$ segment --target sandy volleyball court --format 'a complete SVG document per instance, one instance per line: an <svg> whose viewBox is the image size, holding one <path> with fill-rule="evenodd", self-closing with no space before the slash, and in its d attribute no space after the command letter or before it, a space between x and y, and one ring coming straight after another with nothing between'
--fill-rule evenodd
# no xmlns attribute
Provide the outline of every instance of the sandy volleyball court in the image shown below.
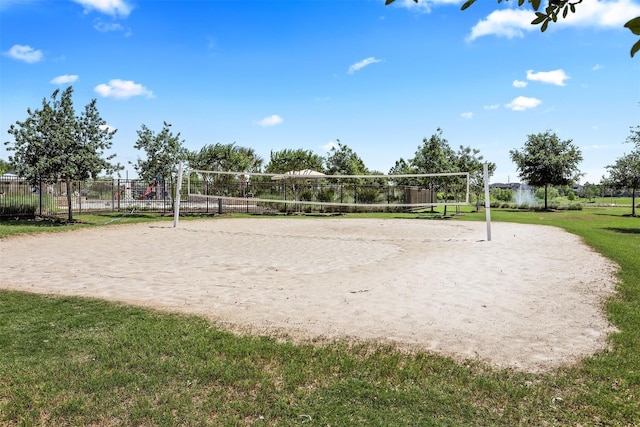
<svg viewBox="0 0 640 427"><path fill-rule="evenodd" d="M286 335L294 339L327 340L343 338L386 341L410 350L426 350L461 359L482 360L494 366L531 371L547 370L572 362L605 348L607 335L613 330L603 312L603 301L615 291L615 265L582 244L579 238L554 227L493 223L492 241L487 243L485 223L397 219L295 218L218 219L181 222L176 230L168 223L122 225L56 234L28 236L0 240L0 288L48 294L93 297L206 316L234 330L249 330L256 333Z"/></svg>

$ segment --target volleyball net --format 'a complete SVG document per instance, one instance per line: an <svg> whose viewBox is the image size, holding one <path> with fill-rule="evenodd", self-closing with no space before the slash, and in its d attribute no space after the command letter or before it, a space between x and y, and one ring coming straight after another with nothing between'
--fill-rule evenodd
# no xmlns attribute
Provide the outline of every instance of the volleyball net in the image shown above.
<svg viewBox="0 0 640 427"><path fill-rule="evenodd" d="M453 206L468 205L470 201L470 177L468 172L436 173L430 174L366 175L328 175L308 170L296 171L280 174L223 171L187 170L183 179L184 192L189 201L207 200L209 202L213 200L220 204L251 204L266 211L279 212L285 211L324 212L347 211L409 211L438 206Z"/></svg>

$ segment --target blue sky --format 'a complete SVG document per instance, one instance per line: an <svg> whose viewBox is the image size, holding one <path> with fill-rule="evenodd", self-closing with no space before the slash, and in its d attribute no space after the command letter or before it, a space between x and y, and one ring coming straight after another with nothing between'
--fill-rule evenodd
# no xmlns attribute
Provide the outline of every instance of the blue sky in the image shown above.
<svg viewBox="0 0 640 427"><path fill-rule="evenodd" d="M357 152L369 168L387 173L399 158L411 158L420 144L440 128L452 147L463 145L480 149L486 159L498 165L492 182L519 181L514 164L509 160L509 150L522 147L529 135L552 129L562 140L571 139L583 151L583 181L598 182L609 164L632 148L624 143L632 126L640 125L640 58L630 59L629 52L637 37L622 26L628 19L640 15L640 0L585 1L571 18L553 25L544 33L529 24L534 13L511 2L481 0L462 13L459 0L399 1L388 7L379 0L0 0L0 128L3 142L12 138L6 131L17 120L25 120L27 108L35 108L57 88L72 84L77 113L94 97L103 118L117 131L112 149L132 177L133 169L128 163L140 155L133 147L142 124L159 133L165 120L184 139L186 148L196 150L207 144L230 143L253 148L268 161L271 150L304 148L323 155L338 139ZM0 145L0 159L9 157L5 145Z"/></svg>

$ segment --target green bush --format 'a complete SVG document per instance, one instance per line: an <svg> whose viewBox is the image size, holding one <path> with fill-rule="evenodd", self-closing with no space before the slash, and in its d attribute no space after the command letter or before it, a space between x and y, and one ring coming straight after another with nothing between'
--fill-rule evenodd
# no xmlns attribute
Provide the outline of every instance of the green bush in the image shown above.
<svg viewBox="0 0 640 427"><path fill-rule="evenodd" d="M509 189L508 189L495 188L491 190L491 197L498 201L506 202L510 202L514 201L514 194L513 190Z"/></svg>
<svg viewBox="0 0 640 427"><path fill-rule="evenodd" d="M307 190L304 190L300 195L299 200L304 201L310 201L313 199L313 195L311 191Z"/></svg>
<svg viewBox="0 0 640 427"><path fill-rule="evenodd" d="M581 210L583 209L582 204L578 203L569 203L571 204L557 205L552 209L563 210ZM552 208L551 205L550 208Z"/></svg>
<svg viewBox="0 0 640 427"><path fill-rule="evenodd" d="M35 218L35 215L37 207L36 205L23 203L24 204L0 205L0 219L25 218Z"/></svg>
<svg viewBox="0 0 640 427"><path fill-rule="evenodd" d="M547 192L547 200L550 201L558 197L560 195L559 194L558 190L554 187L548 187ZM539 200L544 200L545 196L545 191L544 187L541 187L536 189L535 194L535 198Z"/></svg>
<svg viewBox="0 0 640 427"><path fill-rule="evenodd" d="M334 188L329 187L331 188L325 188L321 190L318 194L318 200L321 202L334 202L335 192Z"/></svg>
<svg viewBox="0 0 640 427"><path fill-rule="evenodd" d="M372 204L376 202L378 196L378 192L377 188L361 188L358 192L357 199L358 203Z"/></svg>

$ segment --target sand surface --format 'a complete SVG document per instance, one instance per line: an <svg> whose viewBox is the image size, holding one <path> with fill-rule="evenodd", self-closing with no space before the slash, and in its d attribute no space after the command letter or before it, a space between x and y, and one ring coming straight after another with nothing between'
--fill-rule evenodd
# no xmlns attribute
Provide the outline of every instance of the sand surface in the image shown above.
<svg viewBox="0 0 640 427"><path fill-rule="evenodd" d="M425 350L460 359L480 360L496 367L538 372L566 365L606 348L606 337L613 330L604 313L604 300L615 291L615 265L583 244L579 238L554 227L492 223L492 241L487 242L485 223L397 219L293 218L219 219L181 222L175 230L170 223L121 225L61 233L0 239L0 288L47 294L92 297L205 316L230 329L288 337L295 340L357 339L390 342L408 351Z"/></svg>

